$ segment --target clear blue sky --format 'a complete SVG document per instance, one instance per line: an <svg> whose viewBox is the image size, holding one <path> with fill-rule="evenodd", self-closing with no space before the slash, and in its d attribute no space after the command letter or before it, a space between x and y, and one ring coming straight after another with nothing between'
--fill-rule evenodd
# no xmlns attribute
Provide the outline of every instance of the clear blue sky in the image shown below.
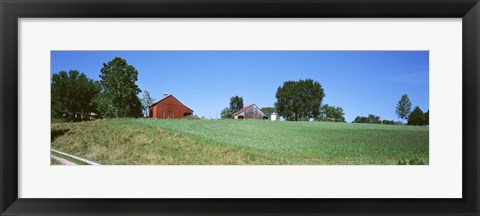
<svg viewBox="0 0 480 216"><path fill-rule="evenodd" d="M78 70L94 80L99 80L100 70L104 64L116 57L121 57L138 70L139 74L137 83L141 90L148 90L156 100L162 99L164 91L170 93L193 110L195 114L209 118L219 117L222 109L228 106L230 97L238 95L243 97L245 105L254 103L260 107L273 106L276 100L275 92L286 80L312 79L321 83L326 95L323 102L344 108L346 120L350 122L357 116L377 115L386 120L398 120L395 113L395 106L402 94L408 94L414 106L418 105L424 111L429 110L429 51L51 51L51 74L60 72L58 71Z"/></svg>

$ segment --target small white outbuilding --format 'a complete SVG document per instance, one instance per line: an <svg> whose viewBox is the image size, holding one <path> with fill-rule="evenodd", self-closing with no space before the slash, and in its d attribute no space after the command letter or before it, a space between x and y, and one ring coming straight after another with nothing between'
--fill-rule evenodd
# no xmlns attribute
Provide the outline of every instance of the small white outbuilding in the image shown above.
<svg viewBox="0 0 480 216"><path fill-rule="evenodd" d="M277 121L277 114L278 113L274 112L270 114L270 120L273 121Z"/></svg>

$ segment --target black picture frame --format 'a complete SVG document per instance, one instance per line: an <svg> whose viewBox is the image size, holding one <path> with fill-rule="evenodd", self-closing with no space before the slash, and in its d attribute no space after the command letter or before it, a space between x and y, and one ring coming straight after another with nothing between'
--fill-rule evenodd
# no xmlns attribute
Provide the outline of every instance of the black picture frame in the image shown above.
<svg viewBox="0 0 480 216"><path fill-rule="evenodd" d="M479 98L480 6L477 0L295 0L145 0L141 1L129 0L110 1L74 0L0 0L1 30L0 117L0 205L1 215L198 215L479 215L479 126ZM275 18L288 17L353 17L383 18L387 17L426 18L463 18L462 26L463 72L462 76L463 122L463 186L463 199L457 199L18 199L18 192L18 86L18 18L60 18L83 17L97 18L142 17L212 17L216 18L235 17Z"/></svg>

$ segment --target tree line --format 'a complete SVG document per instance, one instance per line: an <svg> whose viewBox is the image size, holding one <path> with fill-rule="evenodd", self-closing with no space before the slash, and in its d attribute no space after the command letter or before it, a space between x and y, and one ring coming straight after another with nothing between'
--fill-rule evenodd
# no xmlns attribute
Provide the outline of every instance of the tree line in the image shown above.
<svg viewBox="0 0 480 216"><path fill-rule="evenodd" d="M415 106L415 107L412 112L412 109L411 111L412 103L409 98L407 94L401 96L401 98L397 104L396 109L396 113L399 118L406 120L408 125L413 125L422 126L429 125L429 109L428 111L424 113L419 106Z"/></svg>
<svg viewBox="0 0 480 216"><path fill-rule="evenodd" d="M154 100L147 91L143 91L143 98L139 98L137 95L142 92L136 83L138 79L138 71L123 58L117 57L107 63L104 63L100 71L100 80L96 81L87 77L85 74L75 70L65 71L61 71L52 75L51 82L51 108L52 118L62 118L70 120L87 120L94 114L96 118L108 118L131 117L136 118L148 113L148 107L152 104Z"/></svg>
<svg viewBox="0 0 480 216"><path fill-rule="evenodd" d="M268 116L272 113L275 112L289 120L299 121L300 120L307 120L310 118L316 118L322 120L329 120L340 122L345 122L344 112L341 107L331 106L327 104L322 105L323 96L325 96L324 91L320 83L310 79L294 81L286 81L282 86L278 87L276 94L277 101L274 105L274 107L264 107L260 109ZM231 118L234 113L239 111L244 107L243 98L240 96L234 96L230 98L229 107L224 108L221 112L221 118L227 119Z"/></svg>
<svg viewBox="0 0 480 216"><path fill-rule="evenodd" d="M326 121L345 122L345 113L342 107L325 104L321 104L325 95L324 90L319 82L309 79L304 80L292 81L284 81L283 85L278 87L275 96L277 100L273 107L263 107L261 109L267 116L275 112L289 120L298 121L314 118L321 121ZM429 125L429 111L424 113L417 105L413 110L411 109L412 103L407 95L402 95L395 108L398 119L406 120L408 125ZM221 118L227 119L232 118L233 113L237 112L244 107L243 98L240 96L234 96L230 98L230 106L225 108L221 112ZM370 113L368 116L357 116L351 123L390 124L405 124L399 121L381 119L381 117Z"/></svg>
<svg viewBox="0 0 480 216"><path fill-rule="evenodd" d="M398 118L407 121L407 125L425 126L429 124L429 111L425 112L425 113L421 110L419 106L415 106L412 112L412 103L407 94L403 94L395 107L395 112ZM361 123L384 124L397 124L402 125L405 123L401 121L383 120L378 116L371 114L367 116L357 116L352 123Z"/></svg>

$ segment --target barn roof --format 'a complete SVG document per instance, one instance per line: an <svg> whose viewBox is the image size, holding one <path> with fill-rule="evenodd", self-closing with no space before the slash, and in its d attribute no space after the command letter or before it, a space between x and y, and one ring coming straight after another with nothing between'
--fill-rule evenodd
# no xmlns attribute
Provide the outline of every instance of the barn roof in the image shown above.
<svg viewBox="0 0 480 216"><path fill-rule="evenodd" d="M165 97L157 102L153 104L150 106L148 107L152 107L166 99L170 97L172 97L176 100L182 105L188 109L193 112L194 111L182 103L176 98L172 95L168 95L170 96Z"/></svg>
<svg viewBox="0 0 480 216"><path fill-rule="evenodd" d="M233 116L237 116L243 112L249 109L254 106L256 106L255 104L251 104L243 108L239 111L234 113ZM262 113L264 112L259 109Z"/></svg>

